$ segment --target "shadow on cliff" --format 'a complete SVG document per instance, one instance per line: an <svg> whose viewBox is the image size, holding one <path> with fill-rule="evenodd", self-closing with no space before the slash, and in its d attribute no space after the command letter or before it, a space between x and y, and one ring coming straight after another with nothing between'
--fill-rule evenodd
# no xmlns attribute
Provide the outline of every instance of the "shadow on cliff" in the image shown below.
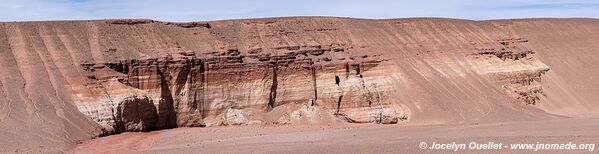
<svg viewBox="0 0 599 154"><path fill-rule="evenodd" d="M175 110L173 97L169 88L169 86L165 76L163 72L159 69L158 70L158 75L160 75L161 93L161 99L159 103L158 112L158 122L156 126L156 128L161 129L176 128L177 126L177 119Z"/></svg>

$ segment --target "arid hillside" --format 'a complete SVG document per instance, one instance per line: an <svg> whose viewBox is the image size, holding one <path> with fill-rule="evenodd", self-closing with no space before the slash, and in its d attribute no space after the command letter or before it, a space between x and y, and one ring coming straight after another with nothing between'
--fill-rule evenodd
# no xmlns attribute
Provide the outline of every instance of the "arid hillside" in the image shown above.
<svg viewBox="0 0 599 154"><path fill-rule="evenodd" d="M21 22L0 23L0 143L0 152L59 152L71 148L77 143L94 137L130 131L148 131L179 127L201 127L239 125L308 125L356 123L416 125L489 123L494 122L542 120L564 117L586 118L599 116L599 73L596 69L599 65L599 19L533 19L482 21L431 18L378 20L324 17L276 18L179 23L134 19L79 21Z"/></svg>

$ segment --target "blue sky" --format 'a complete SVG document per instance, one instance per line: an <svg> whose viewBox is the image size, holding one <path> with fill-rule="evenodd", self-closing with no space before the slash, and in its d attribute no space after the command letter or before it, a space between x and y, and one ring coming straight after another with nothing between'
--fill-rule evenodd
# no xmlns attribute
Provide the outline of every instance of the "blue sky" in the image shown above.
<svg viewBox="0 0 599 154"><path fill-rule="evenodd" d="M515 18L537 18L544 17L565 18L569 17L584 18L599 18L599 0L297 0L293 1L273 0L170 0L166 1L154 0L0 0L0 21L68 20L83 19L145 18L166 21L199 21L229 19L291 16L332 16L381 19L386 18L431 17L440 17L470 19L477 20Z"/></svg>

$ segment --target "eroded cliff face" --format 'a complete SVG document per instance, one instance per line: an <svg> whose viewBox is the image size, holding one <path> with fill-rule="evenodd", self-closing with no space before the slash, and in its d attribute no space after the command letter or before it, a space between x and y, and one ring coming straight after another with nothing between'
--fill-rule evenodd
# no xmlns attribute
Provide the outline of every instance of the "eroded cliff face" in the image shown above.
<svg viewBox="0 0 599 154"><path fill-rule="evenodd" d="M390 71L383 66L387 60L376 55L365 55L332 61L328 56L345 55L343 47L329 46L292 46L279 49L285 51L280 55L273 55L256 52L244 56L234 49L197 56L192 52L182 52L162 58L122 60L118 62L81 65L87 75L85 86L92 91L92 95L75 94L79 110L103 126L107 133L127 131L146 131L156 129L179 127L196 127L201 126L259 124L289 124L300 121L311 123L319 123L318 118L327 118L338 122L373 123L396 123L407 120L407 114L400 107L385 100L391 90L391 79L385 76L385 71ZM311 113L316 119L305 119L305 117L288 116L304 107L308 107L319 112ZM250 114L266 114L274 110L280 110L278 114L269 114L269 116L249 118Z"/></svg>
<svg viewBox="0 0 599 154"><path fill-rule="evenodd" d="M491 21L475 21L448 19L411 19L377 20L319 17L280 18L180 23L145 20L115 20L0 23L0 116L0 137L16 139L8 144L0 144L0 152L5 149L26 149L50 151L59 151L79 141L100 135L128 131L145 131L177 127L199 127L225 125L263 125L357 123L447 124L546 119L556 117L545 112L566 116L595 116L599 107L593 103L597 96L597 72L588 69L598 65L595 61L598 35L599 27L596 20L577 19L565 20L552 19Z"/></svg>
<svg viewBox="0 0 599 154"><path fill-rule="evenodd" d="M290 124L296 122L319 123L319 120L308 120L288 115L306 107L318 112L311 113L332 122L377 123L393 124L409 120L411 113L410 106L398 101L398 90L392 86L399 84L393 77L401 74L391 61L402 61L383 56L391 54L387 51L372 52L367 50L385 49L380 47L369 48L358 43L348 43L342 39L334 40L327 44L311 43L295 45L289 44L263 45L283 40L299 33L294 28L296 20L288 21L290 27L272 28L281 25L274 21L242 21L241 25L262 29L248 35L231 34L230 29L226 31L215 29L208 23L195 24L169 23L162 23L149 20L115 20L106 23L119 26L138 26L148 24L176 25L183 28L194 28L198 31L207 31L216 36L222 45L214 51L197 54L193 51L187 51L177 42L173 43L175 52L166 53L156 58L125 59L117 61L100 63L82 63L81 67L86 73L85 87L93 92L75 93L75 103L82 112L103 126L106 133L129 131L144 131L164 128L254 124L267 125ZM543 92L541 85L541 77L550 68L534 57L535 53L528 45L528 40L506 32L490 41L470 41L457 49L465 50L445 56L466 58L459 64L475 72L472 76L481 75L503 92L496 93L529 105L538 103ZM324 36L345 35L337 25L326 24L319 28L302 28L301 33L328 33ZM446 60L440 56L441 51L432 52L427 50L423 52L416 52L416 56L426 56L425 61L432 62L431 66L438 67L435 63ZM104 54L115 54L120 48L108 48ZM153 105L156 110L140 109L142 104ZM244 30L235 24L229 24L221 27ZM138 114L125 112L140 112L141 110L151 112L142 117ZM453 77L448 73L442 72L448 78L460 78L463 74ZM141 102L134 105L122 105L132 101ZM123 114L133 116L134 121L128 120ZM230 44L237 41L250 41L245 43ZM431 48L424 46L430 44L423 43L422 48ZM265 38L273 41L264 42ZM503 31L499 27L496 32ZM421 68L417 71L427 71ZM244 40L238 37L249 38ZM422 74L425 79L428 75Z"/></svg>
<svg viewBox="0 0 599 154"><path fill-rule="evenodd" d="M479 52L469 56L473 65L478 73L488 76L490 78L503 88L510 96L517 99L522 102L530 105L534 105L540 101L539 96L543 95L543 90L541 86L541 76L550 70L548 66L535 57L535 52L528 46L528 40L520 38L510 38L508 39L502 39L489 44L479 44L473 43Z"/></svg>

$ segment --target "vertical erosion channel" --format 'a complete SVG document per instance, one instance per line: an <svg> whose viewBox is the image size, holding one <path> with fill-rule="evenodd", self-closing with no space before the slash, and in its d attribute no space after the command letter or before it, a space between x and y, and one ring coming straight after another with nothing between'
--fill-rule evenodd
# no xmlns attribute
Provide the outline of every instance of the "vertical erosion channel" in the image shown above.
<svg viewBox="0 0 599 154"><path fill-rule="evenodd" d="M275 106L274 105L276 99L277 91L277 87L278 83L277 80L278 66L278 62L275 61L273 65L273 76L271 88L270 93L268 106L270 110L271 109Z"/></svg>
<svg viewBox="0 0 599 154"><path fill-rule="evenodd" d="M314 98L312 102L311 101L311 106L315 106L314 105L318 98L316 77L316 68L313 63L312 68L312 76L313 84L314 94Z"/></svg>

